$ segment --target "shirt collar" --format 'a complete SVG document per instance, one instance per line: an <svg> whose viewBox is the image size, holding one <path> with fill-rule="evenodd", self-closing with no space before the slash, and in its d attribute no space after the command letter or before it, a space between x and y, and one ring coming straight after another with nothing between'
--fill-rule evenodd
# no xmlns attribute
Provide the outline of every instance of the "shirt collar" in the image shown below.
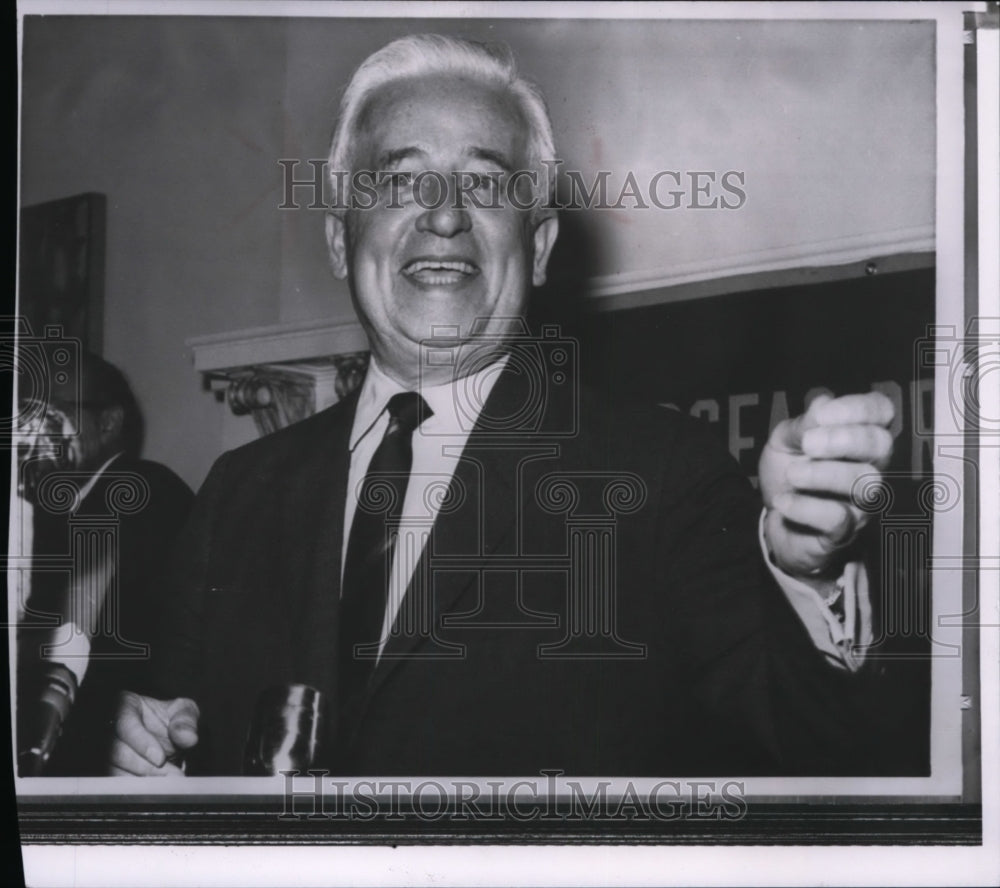
<svg viewBox="0 0 1000 888"><path fill-rule="evenodd" d="M110 465L122 455L121 451L112 456L92 475L88 478L86 482L80 489L78 502L82 503L84 499L88 496L102 474L108 469Z"/></svg>
<svg viewBox="0 0 1000 888"><path fill-rule="evenodd" d="M496 361L467 376L437 385L422 385L419 390L433 414L421 424L419 431L440 436L467 437L478 419L487 398L508 360L508 355L500 355ZM372 355L367 373L360 392L349 444L351 452L372 429L382 416L389 400L395 394L410 390L386 374Z"/></svg>

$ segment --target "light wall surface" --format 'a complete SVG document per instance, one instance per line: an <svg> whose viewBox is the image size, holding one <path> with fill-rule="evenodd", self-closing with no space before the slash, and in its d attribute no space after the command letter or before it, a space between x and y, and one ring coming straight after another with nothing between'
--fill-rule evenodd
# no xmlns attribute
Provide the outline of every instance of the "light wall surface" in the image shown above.
<svg viewBox="0 0 1000 888"><path fill-rule="evenodd" d="M324 158L341 88L357 63L388 40L411 31L441 31L510 42L524 70L548 96L561 158L588 181L609 170L609 191L616 197L629 171L643 184L660 170L742 172L747 201L738 209L623 209L580 212L563 225L590 247L578 260L588 277L657 279L677 268L722 269L778 252L816 256L857 238L888 242L933 230L935 158L933 26L927 23L879 22L463 21L72 17L35 17L24 21L20 204L29 205L91 190L108 197L104 355L126 371L146 412L148 457L166 462L196 488L225 444L225 409L201 385L184 342L191 337L257 326L354 316L346 287L329 273L320 210L281 210L283 171L277 160Z"/></svg>

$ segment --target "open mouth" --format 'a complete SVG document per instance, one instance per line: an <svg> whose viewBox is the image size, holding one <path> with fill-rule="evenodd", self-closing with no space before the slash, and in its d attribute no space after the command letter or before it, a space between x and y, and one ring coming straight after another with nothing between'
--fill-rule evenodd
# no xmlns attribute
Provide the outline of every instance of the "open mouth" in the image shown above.
<svg viewBox="0 0 1000 888"><path fill-rule="evenodd" d="M480 274L479 268L473 263L459 259L431 258L420 258L407 263L402 269L402 273L410 280L424 286L452 286L461 284Z"/></svg>

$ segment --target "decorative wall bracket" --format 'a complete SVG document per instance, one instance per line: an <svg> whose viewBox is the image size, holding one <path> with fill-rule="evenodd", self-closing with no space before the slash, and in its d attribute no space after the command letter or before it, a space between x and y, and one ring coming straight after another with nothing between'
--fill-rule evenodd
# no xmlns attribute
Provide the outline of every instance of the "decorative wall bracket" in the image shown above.
<svg viewBox="0 0 1000 888"><path fill-rule="evenodd" d="M305 418L335 403L355 390L362 383L368 364L367 342L360 325L353 323L283 325L192 339L187 342L194 352L195 369L202 373L207 387L238 416L251 415L259 435L265 435Z"/></svg>
<svg viewBox="0 0 1000 888"><path fill-rule="evenodd" d="M335 403L358 387L363 380L368 361L368 352L336 356L309 362L259 365L223 373L208 374L210 385L227 404L236 416L251 414L260 435L265 435L303 419Z"/></svg>

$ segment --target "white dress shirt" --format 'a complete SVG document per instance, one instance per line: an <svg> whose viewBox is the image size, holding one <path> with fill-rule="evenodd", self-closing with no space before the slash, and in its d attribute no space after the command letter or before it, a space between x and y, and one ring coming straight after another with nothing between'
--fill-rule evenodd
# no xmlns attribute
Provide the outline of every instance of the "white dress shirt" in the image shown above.
<svg viewBox="0 0 1000 888"><path fill-rule="evenodd" d="M471 431L491 390L508 360L504 357L470 376L435 386L421 386L420 393L433 413L413 432L411 473L400 517L400 529L389 577L389 591L379 650L381 654L409 583ZM385 433L389 419L386 407L390 398L397 393L411 390L384 374L373 356L360 393L349 445L351 453L344 521L345 530L342 545L342 572L346 559L349 535L357 505L357 493L363 482L370 462Z"/></svg>
<svg viewBox="0 0 1000 888"><path fill-rule="evenodd" d="M469 377L434 386L421 386L420 393L434 413L413 432L411 474L400 518L400 531L389 576L389 590L379 649L381 655L443 499L470 433L507 360L506 356ZM840 592L826 602L811 586L781 571L770 559L763 534L763 512L759 527L760 548L765 563L809 633L817 649L836 667L856 672L863 661L864 645L871 643L872 625L866 571L859 563L849 563L837 585ZM357 492L362 484L370 462L388 426L387 402L395 394L409 390L382 371L373 355L361 390L350 438L350 460L342 548L342 572L346 558L349 535L357 505ZM843 595L845 619L841 620L829 607Z"/></svg>
<svg viewBox="0 0 1000 888"><path fill-rule="evenodd" d="M58 662L65 666L75 675L78 685L82 684L89 662L91 643L86 631L71 622L63 622L53 632L49 643L53 649L44 659L53 662ZM118 452L111 457L81 486L75 502L74 512L87 497L101 476L122 454ZM94 582L92 577L77 578L77 582ZM99 593L102 601L105 589ZM102 571L102 577L108 576Z"/></svg>

